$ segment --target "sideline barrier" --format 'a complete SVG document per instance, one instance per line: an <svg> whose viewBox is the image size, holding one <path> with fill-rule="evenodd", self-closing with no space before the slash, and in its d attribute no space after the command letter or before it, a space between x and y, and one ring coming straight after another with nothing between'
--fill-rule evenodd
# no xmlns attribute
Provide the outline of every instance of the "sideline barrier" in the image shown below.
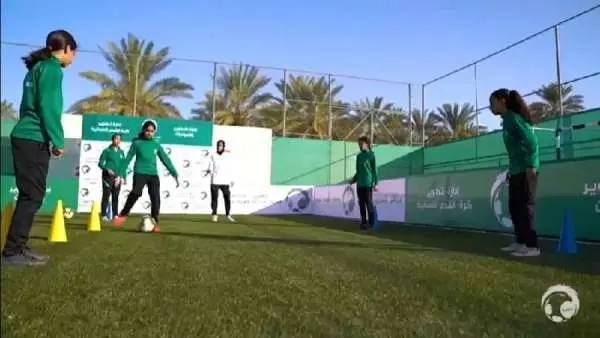
<svg viewBox="0 0 600 338"><path fill-rule="evenodd" d="M408 223L476 229L481 230L511 232L512 228L507 205L508 189L504 180L506 172L493 169L488 169L423 176L413 176L406 179L407 193L406 219ZM600 157L585 160L569 161L545 164L541 167L538 185L536 215L536 226L539 234L545 236L559 236L565 209L572 209L576 236L577 240L600 240Z"/></svg>

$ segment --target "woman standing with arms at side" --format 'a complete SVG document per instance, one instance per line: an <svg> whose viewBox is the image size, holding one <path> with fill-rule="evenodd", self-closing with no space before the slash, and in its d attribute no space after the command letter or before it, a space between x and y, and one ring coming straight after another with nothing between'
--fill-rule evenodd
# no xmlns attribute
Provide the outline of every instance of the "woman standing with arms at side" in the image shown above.
<svg viewBox="0 0 600 338"><path fill-rule="evenodd" d="M514 243L502 249L504 251L512 252L512 255L522 257L539 256L540 252L538 244L538 238L535 228L535 204L539 165L540 167L538 141L532 127L533 123L530 112L526 103L516 90L498 89L490 95L490 105L493 115L499 115L502 119L503 137L509 160L508 182L509 186L509 211L513 225L516 239Z"/></svg>
<svg viewBox="0 0 600 338"><path fill-rule="evenodd" d="M358 143L360 151L356 158L356 173L350 182L350 184L356 183L357 189L356 187L361 220L360 229L367 229L372 227L372 218L375 207L373 201L373 192L376 188L378 181L377 170L375 156L371 149L369 140L365 136L358 138Z"/></svg>
<svg viewBox="0 0 600 338"><path fill-rule="evenodd" d="M112 134L111 143L101 154L98 165L102 170L102 189L101 214L105 221L109 221L107 210L109 199L111 199L112 214L116 216L118 209L118 201L121 185L125 177L126 172L122 172L121 163L125 157L124 151L120 148L121 138L121 134Z"/></svg>
<svg viewBox="0 0 600 338"><path fill-rule="evenodd" d="M160 210L160 180L157 168L157 157L165 166L169 172L174 177L177 188L179 185L177 172L167 154L159 143L154 137L157 127L157 123L152 120L145 120L142 126L142 130L138 136L131 143L127 156L121 164L121 173L126 172L128 166L134 156L136 157L134 165L133 185L132 190L128 196L122 211L113 220L113 226L117 227L121 227L125 221L134 205L142 194L143 188L147 185L151 206L151 215L156 224L152 232L160 232L159 220Z"/></svg>
<svg viewBox="0 0 600 338"><path fill-rule="evenodd" d="M48 256L32 252L27 245L34 217L42 204L46 189L46 182L51 154L60 158L64 152L64 133L61 121L63 109L63 95L62 90L63 68L71 64L74 58L77 44L73 36L65 30L57 30L49 33L46 39L46 47L33 52L23 59L28 71L23 82L23 91L20 109L20 118L10 134L16 184L19 192L11 224L2 256L2 264L23 266L42 265L48 260Z"/></svg>

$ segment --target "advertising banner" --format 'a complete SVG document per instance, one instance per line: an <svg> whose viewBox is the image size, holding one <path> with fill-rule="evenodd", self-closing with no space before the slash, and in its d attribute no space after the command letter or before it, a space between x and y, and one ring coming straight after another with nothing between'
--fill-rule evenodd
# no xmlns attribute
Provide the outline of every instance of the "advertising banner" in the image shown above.
<svg viewBox="0 0 600 338"><path fill-rule="evenodd" d="M313 189L313 193L312 214L316 215L343 218L360 219L358 200L355 185L335 185L331 186L318 186ZM405 178L384 180L379 183L377 191L373 193L374 203L377 209L379 220L384 221L401 222L405 222Z"/></svg>
<svg viewBox="0 0 600 338"><path fill-rule="evenodd" d="M512 232L513 225L508 210L508 185L506 181L506 171L490 170L477 170L473 171L423 176L416 176L407 178L407 222L413 223ZM541 167L538 182L536 205L536 227L539 235L559 236L565 211L570 210L574 218L576 235L580 239L600 239L600 158L548 164Z"/></svg>
<svg viewBox="0 0 600 338"><path fill-rule="evenodd" d="M258 186L240 186L234 185L231 189L231 213L234 215L247 215L251 214L274 215L299 214L310 214L310 210L312 201L312 186L272 186L268 187ZM220 192L218 203L218 213L222 215L225 211L223 198ZM210 208L203 213L210 213Z"/></svg>

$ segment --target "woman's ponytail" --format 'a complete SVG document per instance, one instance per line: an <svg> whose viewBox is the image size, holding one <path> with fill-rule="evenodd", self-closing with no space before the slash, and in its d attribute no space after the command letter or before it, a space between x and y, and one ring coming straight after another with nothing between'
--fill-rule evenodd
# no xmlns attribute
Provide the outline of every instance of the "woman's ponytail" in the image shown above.
<svg viewBox="0 0 600 338"><path fill-rule="evenodd" d="M521 115L529 124L533 124L533 121L531 113L527 104L523 98L518 91L514 90L510 90L508 95L507 106L508 109Z"/></svg>
<svg viewBox="0 0 600 338"><path fill-rule="evenodd" d="M50 49L46 47L39 49L32 52L27 56L21 58L25 64L28 70L31 70L38 62L46 60L52 57L52 53Z"/></svg>

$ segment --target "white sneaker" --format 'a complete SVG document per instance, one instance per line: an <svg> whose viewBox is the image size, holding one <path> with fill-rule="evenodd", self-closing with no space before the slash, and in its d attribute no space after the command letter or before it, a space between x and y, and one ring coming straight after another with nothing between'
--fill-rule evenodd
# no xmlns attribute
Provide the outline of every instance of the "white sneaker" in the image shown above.
<svg viewBox="0 0 600 338"><path fill-rule="evenodd" d="M227 218L230 222L235 223L235 219L233 217L229 215L228 217L227 215Z"/></svg>
<svg viewBox="0 0 600 338"><path fill-rule="evenodd" d="M101 219L106 222L112 221L111 220L109 217L105 216Z"/></svg>
<svg viewBox="0 0 600 338"><path fill-rule="evenodd" d="M518 257L535 257L540 256L541 252L539 248L532 248L524 246L517 250L511 253L511 255Z"/></svg>
<svg viewBox="0 0 600 338"><path fill-rule="evenodd" d="M508 252L512 252L517 251L522 248L525 247L523 244L515 243L513 243L509 245L500 249L503 251Z"/></svg>
<svg viewBox="0 0 600 338"><path fill-rule="evenodd" d="M213 215L212 217L212 221L216 223L217 221L218 223L218 216L217 215Z"/></svg>

